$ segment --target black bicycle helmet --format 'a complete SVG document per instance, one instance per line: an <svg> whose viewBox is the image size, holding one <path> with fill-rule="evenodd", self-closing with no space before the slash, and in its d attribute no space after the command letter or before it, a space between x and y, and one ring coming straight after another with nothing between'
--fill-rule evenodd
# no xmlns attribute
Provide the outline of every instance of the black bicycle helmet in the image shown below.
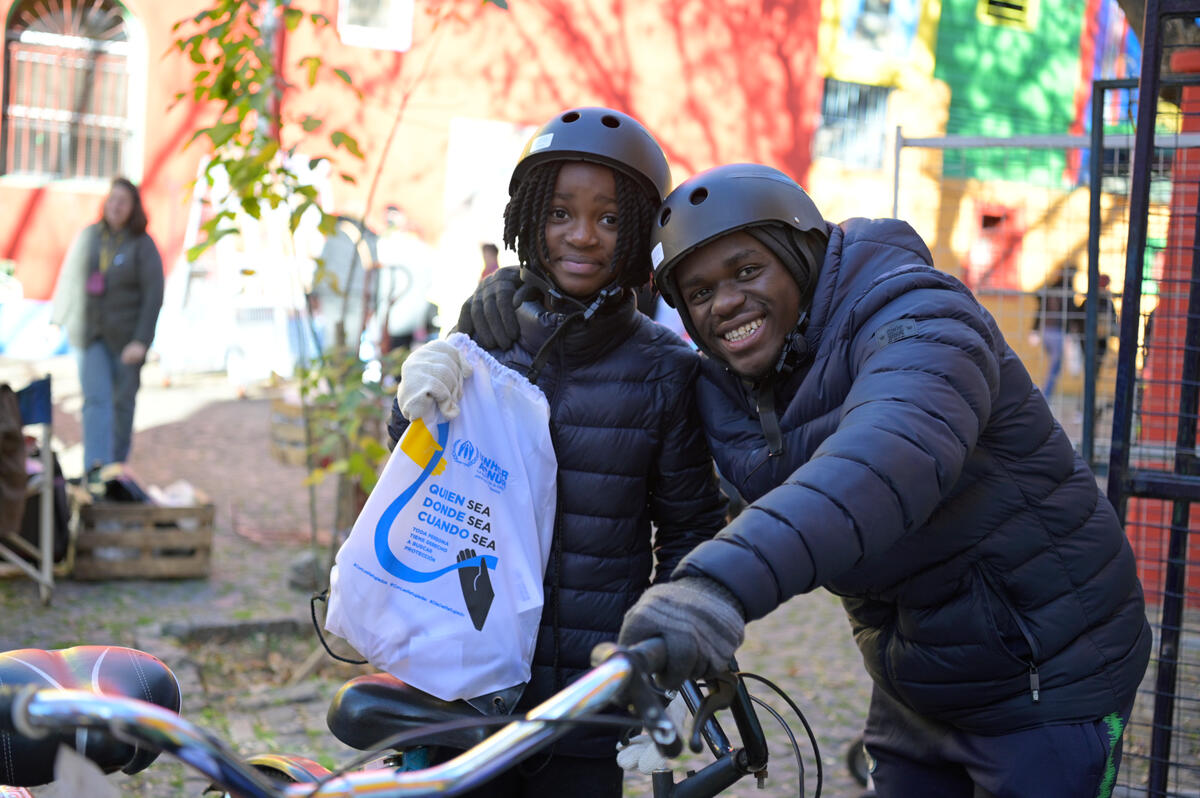
<svg viewBox="0 0 1200 798"><path fill-rule="evenodd" d="M828 234L824 218L802 187L780 170L760 164L741 163L719 166L700 173L680 184L663 202L651 231L651 258L657 287L671 307L682 306L671 277L673 270L683 258L700 247L723 235L748 228L778 223L802 233L815 233L820 239L827 239Z"/></svg>
<svg viewBox="0 0 1200 798"><path fill-rule="evenodd" d="M604 107L582 107L564 111L536 130L525 147L511 177L509 191L511 196L530 169L546 161L564 159L594 162L619 170L635 181L655 205L662 202L670 188L670 170L662 148L641 123L624 113Z"/></svg>

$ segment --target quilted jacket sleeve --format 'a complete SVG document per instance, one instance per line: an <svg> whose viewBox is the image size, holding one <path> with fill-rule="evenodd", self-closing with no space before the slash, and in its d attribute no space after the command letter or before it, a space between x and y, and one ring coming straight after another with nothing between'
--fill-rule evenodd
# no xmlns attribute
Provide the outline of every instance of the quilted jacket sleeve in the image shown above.
<svg viewBox="0 0 1200 798"><path fill-rule="evenodd" d="M918 531L955 484L990 415L999 384L996 333L991 321L960 283L929 268L898 269L857 300L836 331L842 344L835 352L844 362L824 371L831 375L815 390L843 395L835 428L784 482L751 504L716 539L699 547L682 563L675 575L703 575L723 583L741 600L749 619L759 618L790 597L830 582L865 557L884 551L903 536Z"/></svg>

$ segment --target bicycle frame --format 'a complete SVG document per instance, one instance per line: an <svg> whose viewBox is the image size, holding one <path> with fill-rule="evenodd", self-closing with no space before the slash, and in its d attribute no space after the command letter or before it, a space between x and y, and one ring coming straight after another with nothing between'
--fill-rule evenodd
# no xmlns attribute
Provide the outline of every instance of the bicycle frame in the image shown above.
<svg viewBox="0 0 1200 798"><path fill-rule="evenodd" d="M743 747L734 749L715 718L706 719L702 729L704 738L717 760L676 784L673 771L658 771L651 775L654 798L711 798L747 775L754 774L761 780L765 774L768 758L765 736L744 683L738 679L733 700L729 708L736 725ZM702 703L702 695L694 683L686 682L681 689L686 703L694 716Z"/></svg>

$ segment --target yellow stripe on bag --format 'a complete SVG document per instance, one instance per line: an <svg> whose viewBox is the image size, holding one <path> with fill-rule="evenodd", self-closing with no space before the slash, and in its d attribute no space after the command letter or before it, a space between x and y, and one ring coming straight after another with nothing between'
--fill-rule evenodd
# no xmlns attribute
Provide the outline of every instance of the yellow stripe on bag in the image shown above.
<svg viewBox="0 0 1200 798"><path fill-rule="evenodd" d="M403 452L420 467L424 469L433 457L438 457L443 450L420 418L412 422L409 429L400 441L400 447ZM446 461L439 457L439 461L431 472L433 476L439 475L446 469Z"/></svg>

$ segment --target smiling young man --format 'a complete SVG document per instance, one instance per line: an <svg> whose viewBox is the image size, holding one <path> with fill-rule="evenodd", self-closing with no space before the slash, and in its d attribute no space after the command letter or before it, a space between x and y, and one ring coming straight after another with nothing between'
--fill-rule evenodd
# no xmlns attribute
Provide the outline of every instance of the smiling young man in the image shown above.
<svg viewBox="0 0 1200 798"><path fill-rule="evenodd" d="M626 616L619 639L624 645L662 635L670 652L665 681L671 684L722 670L741 641L745 622L762 617L791 597L823 586L842 597L866 667L875 684L865 737L878 796L1090 797L1110 794L1119 762L1122 730L1147 663L1151 638L1133 555L1114 512L990 315L958 280L935 269L928 248L908 224L890 219L827 223L797 183L770 167L740 163L704 172L674 189L658 213L651 240L656 283L705 354L696 395L716 465L750 504L716 538L699 546L674 570L672 582L651 587Z"/></svg>

